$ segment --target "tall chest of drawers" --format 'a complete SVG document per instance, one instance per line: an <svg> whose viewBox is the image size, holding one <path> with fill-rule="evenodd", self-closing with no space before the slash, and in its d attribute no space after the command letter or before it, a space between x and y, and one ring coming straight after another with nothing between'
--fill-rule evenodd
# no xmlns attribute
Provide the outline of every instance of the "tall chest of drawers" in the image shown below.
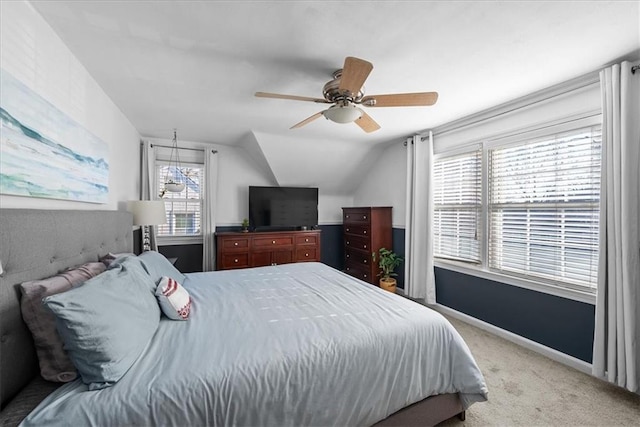
<svg viewBox="0 0 640 427"><path fill-rule="evenodd" d="M345 272L364 281L377 285L379 269L377 259L374 263L371 252L377 252L383 247L392 251L392 207L350 207L343 209L343 230L345 254Z"/></svg>

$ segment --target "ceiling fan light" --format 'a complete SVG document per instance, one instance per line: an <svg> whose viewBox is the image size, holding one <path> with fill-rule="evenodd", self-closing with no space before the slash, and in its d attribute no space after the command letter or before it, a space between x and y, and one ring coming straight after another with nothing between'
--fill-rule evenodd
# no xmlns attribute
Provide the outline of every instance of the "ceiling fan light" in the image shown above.
<svg viewBox="0 0 640 427"><path fill-rule="evenodd" d="M326 118L337 123L349 123L353 122L358 119L363 115L363 111L359 108L352 104L350 105L337 105L333 106L326 110L322 113Z"/></svg>

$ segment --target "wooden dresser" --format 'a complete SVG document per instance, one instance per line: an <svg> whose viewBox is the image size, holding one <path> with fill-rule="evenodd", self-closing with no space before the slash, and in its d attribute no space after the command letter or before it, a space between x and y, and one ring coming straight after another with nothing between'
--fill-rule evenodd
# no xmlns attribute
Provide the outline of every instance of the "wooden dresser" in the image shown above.
<svg viewBox="0 0 640 427"><path fill-rule="evenodd" d="M240 232L226 232L216 233L216 245L217 249L216 270L222 270L264 266L299 262L320 261L321 253L321 230L305 231L261 232L244 233Z"/></svg>
<svg viewBox="0 0 640 427"><path fill-rule="evenodd" d="M345 250L345 272L364 281L378 285L378 263L372 261L372 252L376 252L383 247L392 251L392 207L354 207L352 208L343 208L343 230Z"/></svg>

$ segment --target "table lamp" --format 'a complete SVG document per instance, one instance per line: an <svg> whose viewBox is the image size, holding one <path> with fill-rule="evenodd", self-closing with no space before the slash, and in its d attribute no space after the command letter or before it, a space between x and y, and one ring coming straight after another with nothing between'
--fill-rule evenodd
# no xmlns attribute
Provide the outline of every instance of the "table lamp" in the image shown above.
<svg viewBox="0 0 640 427"><path fill-rule="evenodd" d="M142 251L148 251L151 249L150 244L150 231L149 226L154 225L167 224L164 200L137 200L128 202L128 209L133 215L133 225L138 225L142 226Z"/></svg>

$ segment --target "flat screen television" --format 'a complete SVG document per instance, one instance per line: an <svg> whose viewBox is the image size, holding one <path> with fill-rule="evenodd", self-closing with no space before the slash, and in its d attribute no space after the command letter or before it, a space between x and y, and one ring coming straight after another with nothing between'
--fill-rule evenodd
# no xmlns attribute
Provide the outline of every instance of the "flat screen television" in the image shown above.
<svg viewBox="0 0 640 427"><path fill-rule="evenodd" d="M256 231L310 229L318 224L318 188L296 187L277 187L249 186L249 216L250 228Z"/></svg>

